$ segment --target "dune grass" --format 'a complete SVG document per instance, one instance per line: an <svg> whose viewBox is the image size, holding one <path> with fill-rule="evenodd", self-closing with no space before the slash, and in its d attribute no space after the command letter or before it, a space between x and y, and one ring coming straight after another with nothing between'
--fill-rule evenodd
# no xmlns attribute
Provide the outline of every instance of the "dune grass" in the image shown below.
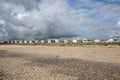
<svg viewBox="0 0 120 80"><path fill-rule="evenodd" d="M32 45L36 46L34 45L47 46L82 46L80 47L89 46L112 46L110 45L115 46L120 46L120 42L105 42L95 43L91 42L87 43L76 43L68 42L70 43L65 43L59 42L61 43L25 43L27 44L23 43L0 43L0 45Z"/></svg>

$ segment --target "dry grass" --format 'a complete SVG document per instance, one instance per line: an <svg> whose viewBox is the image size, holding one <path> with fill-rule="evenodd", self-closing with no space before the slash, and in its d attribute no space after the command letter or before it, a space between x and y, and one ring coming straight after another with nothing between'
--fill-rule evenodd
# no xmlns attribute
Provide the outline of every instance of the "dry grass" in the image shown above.
<svg viewBox="0 0 120 80"><path fill-rule="evenodd" d="M40 46L20 46L14 45L16 46L0 46L0 80L120 80L120 47L103 47L105 48L99 47L92 48L80 47L60 47Z"/></svg>

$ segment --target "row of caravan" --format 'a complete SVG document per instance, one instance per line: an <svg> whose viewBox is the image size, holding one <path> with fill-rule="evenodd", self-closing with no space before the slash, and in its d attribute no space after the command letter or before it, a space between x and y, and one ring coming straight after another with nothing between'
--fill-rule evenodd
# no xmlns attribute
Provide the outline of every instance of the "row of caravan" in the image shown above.
<svg viewBox="0 0 120 80"><path fill-rule="evenodd" d="M78 39L69 40L65 39L65 40L54 39L51 39L47 40L13 40L2 42L5 43L11 43L12 44L13 43L18 44L16 43L22 44L22 43L26 44L30 43L28 44L37 43L72 43L70 42L75 43L92 43L95 42L93 43L107 42L120 42L120 40L114 39L109 39L105 41L102 41L98 39L92 40L82 39L84 40L76 40Z"/></svg>
<svg viewBox="0 0 120 80"><path fill-rule="evenodd" d="M12 44L13 43L18 44L16 43L22 44L23 43L25 44L30 43L28 44L37 43L67 43L71 42L75 43L79 42L82 43L82 41L80 40L60 40L56 39L54 40L13 40L5 42L7 43L11 43Z"/></svg>

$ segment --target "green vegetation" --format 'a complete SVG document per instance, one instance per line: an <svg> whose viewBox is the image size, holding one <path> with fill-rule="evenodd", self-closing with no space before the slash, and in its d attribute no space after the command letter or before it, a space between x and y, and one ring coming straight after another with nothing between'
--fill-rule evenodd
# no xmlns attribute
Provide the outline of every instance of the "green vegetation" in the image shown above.
<svg viewBox="0 0 120 80"><path fill-rule="evenodd" d="M60 42L61 43L25 43L27 44L23 43L0 43L0 45L35 45L48 46L82 46L80 47L89 46L110 46L108 45L120 46L120 42L113 42L105 43L107 42L95 43L90 42L92 43L71 43L73 42L68 43L64 43Z"/></svg>

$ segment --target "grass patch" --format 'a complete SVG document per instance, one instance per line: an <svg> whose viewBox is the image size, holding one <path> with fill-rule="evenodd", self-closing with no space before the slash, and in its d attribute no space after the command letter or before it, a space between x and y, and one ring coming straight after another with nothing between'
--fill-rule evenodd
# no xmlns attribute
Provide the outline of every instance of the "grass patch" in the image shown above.
<svg viewBox="0 0 120 80"><path fill-rule="evenodd" d="M105 43L107 42L95 43L90 42L92 43L71 43L73 42L68 43L64 43L60 42L61 43L25 43L27 44L21 43L15 43L17 44L13 43L0 43L0 45L32 45L36 46L34 45L47 46L82 46L80 47L89 46L106 46L106 47L111 45L116 46L120 46L120 42L113 42Z"/></svg>

